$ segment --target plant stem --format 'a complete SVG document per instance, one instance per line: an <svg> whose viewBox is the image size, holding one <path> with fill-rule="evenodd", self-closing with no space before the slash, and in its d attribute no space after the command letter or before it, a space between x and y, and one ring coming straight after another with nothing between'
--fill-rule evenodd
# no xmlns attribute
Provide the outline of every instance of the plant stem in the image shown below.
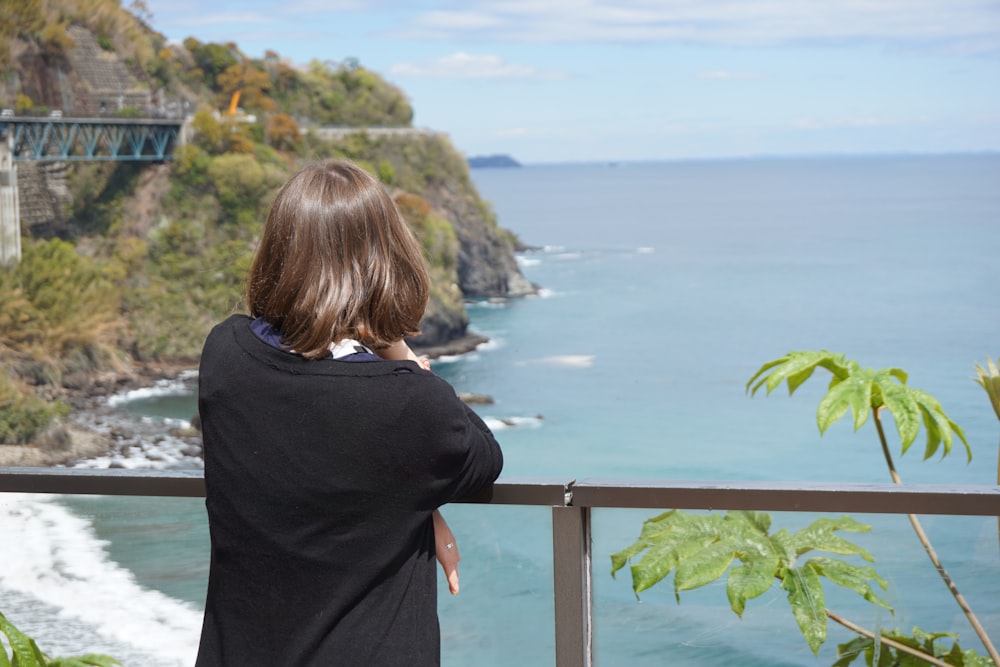
<svg viewBox="0 0 1000 667"><path fill-rule="evenodd" d="M989 654L994 664L1000 666L1000 654L994 646L974 613L942 564L915 514L908 514L909 519L919 539L932 563L956 601ZM888 447L882 423L879 415L881 408L873 408L873 415L885 459L892 479L895 484L902 484L901 480L895 469L891 454Z"/></svg>
<svg viewBox="0 0 1000 667"><path fill-rule="evenodd" d="M895 649L909 654L939 667L951 667L949 664L933 656L911 647L886 637L880 634L877 640L875 634L862 627L855 624L827 609L825 611L827 617L848 629L859 634L880 642L885 645Z"/></svg>

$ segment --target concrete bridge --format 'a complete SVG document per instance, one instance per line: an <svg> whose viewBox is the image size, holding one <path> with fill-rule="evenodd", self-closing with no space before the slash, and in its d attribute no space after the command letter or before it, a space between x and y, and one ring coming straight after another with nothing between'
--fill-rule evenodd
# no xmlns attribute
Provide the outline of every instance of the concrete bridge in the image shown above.
<svg viewBox="0 0 1000 667"><path fill-rule="evenodd" d="M181 141L182 119L116 118L21 117L6 115L0 118L0 266L20 262L20 211L17 178L17 162L58 162L91 160L114 161L161 161L168 159L175 146Z"/></svg>

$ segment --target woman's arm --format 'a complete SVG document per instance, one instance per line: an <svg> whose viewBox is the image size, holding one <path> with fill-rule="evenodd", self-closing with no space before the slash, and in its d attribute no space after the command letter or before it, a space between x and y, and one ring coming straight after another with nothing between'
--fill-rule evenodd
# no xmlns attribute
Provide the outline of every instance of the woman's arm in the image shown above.
<svg viewBox="0 0 1000 667"><path fill-rule="evenodd" d="M448 581L449 590L452 595L458 595L459 589L458 562L461 560L455 538L444 518L436 509L433 513L433 520L435 536L436 555Z"/></svg>
<svg viewBox="0 0 1000 667"><path fill-rule="evenodd" d="M450 593L456 596L459 592L459 585L458 564L461 559L454 535L439 510L434 510L433 515L433 522L435 537L436 556L443 570L447 580ZM380 349L376 351L379 356L388 360L408 360L415 361L425 370L430 370L429 361L425 358L418 357L402 338L389 347Z"/></svg>

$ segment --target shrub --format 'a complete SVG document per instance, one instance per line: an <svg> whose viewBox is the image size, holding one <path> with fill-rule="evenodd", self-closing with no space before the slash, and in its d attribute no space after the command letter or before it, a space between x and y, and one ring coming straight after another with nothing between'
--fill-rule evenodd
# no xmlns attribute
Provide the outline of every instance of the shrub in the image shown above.
<svg viewBox="0 0 1000 667"><path fill-rule="evenodd" d="M118 356L114 344L120 321L118 312L119 296L113 285L105 279L100 263L77 254L71 244L57 239L24 244L21 263L12 269L0 272L0 344L29 352L36 359L45 361L59 373L66 368L66 360L71 359L96 367L103 361L114 361Z"/></svg>
<svg viewBox="0 0 1000 667"><path fill-rule="evenodd" d="M19 383L5 371L0 371L0 444L22 444L30 442L37 433L44 429L57 417L65 417L68 413L68 407L61 402L49 403L34 395L30 390Z"/></svg>
<svg viewBox="0 0 1000 667"><path fill-rule="evenodd" d="M242 154L223 154L212 159L208 169L208 173L214 186L223 209L226 221L252 225L257 219L260 199L266 188L265 171L252 155Z"/></svg>

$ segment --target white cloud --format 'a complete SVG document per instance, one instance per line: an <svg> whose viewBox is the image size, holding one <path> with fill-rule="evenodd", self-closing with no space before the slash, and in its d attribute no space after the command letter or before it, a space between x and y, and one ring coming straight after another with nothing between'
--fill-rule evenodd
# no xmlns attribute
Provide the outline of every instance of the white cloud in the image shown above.
<svg viewBox="0 0 1000 667"><path fill-rule="evenodd" d="M545 42L581 42L683 41L693 43L739 45L773 45L810 41L841 42L859 40L893 45L944 48L964 52L1000 51L1000 5L991 0L846 0L834 2L804 2L797 0L551 0L541 3L531 0L470 0L454 10L426 12L409 17L406 27L394 31L394 36L430 39L476 38L480 39Z"/></svg>
<svg viewBox="0 0 1000 667"><path fill-rule="evenodd" d="M565 78L565 74L557 72L543 72L531 66L521 65L507 62L497 55L479 55L457 52L438 59L423 61L419 63L396 63L390 69L390 74L397 76L448 78L511 79L556 79Z"/></svg>

